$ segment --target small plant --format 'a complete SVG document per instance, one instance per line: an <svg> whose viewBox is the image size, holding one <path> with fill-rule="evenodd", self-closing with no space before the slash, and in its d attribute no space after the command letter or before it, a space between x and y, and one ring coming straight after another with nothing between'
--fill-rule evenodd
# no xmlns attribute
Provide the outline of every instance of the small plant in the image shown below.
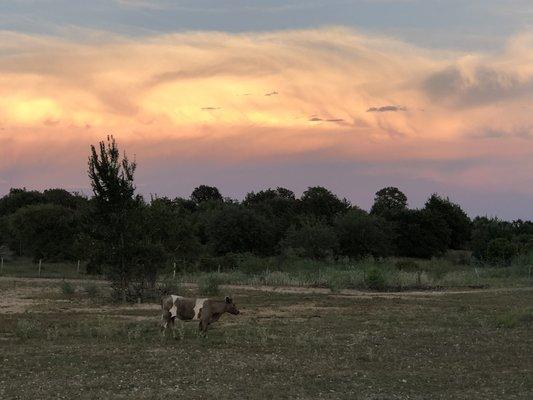
<svg viewBox="0 0 533 400"><path fill-rule="evenodd" d="M366 280L366 284L368 288L372 290L381 291L385 290L386 286L386 281L385 277L383 273L380 269L376 268L371 268L367 273Z"/></svg>
<svg viewBox="0 0 533 400"><path fill-rule="evenodd" d="M84 289L89 298L93 300L97 297L98 293L98 288L95 283L91 283L87 285L86 285Z"/></svg>
<svg viewBox="0 0 533 400"><path fill-rule="evenodd" d="M67 281L63 280L61 283L60 288L62 294L66 296L70 296L74 294L75 290L74 286L71 283Z"/></svg>
<svg viewBox="0 0 533 400"><path fill-rule="evenodd" d="M533 321L533 311L532 310L528 311L510 311L497 317L496 320L496 325L500 328L513 329L518 327L522 325L529 326Z"/></svg>
<svg viewBox="0 0 533 400"><path fill-rule="evenodd" d="M198 287L200 295L205 295L214 296L220 293L219 285L219 281L218 277L213 274L209 274L201 278L198 282Z"/></svg>
<svg viewBox="0 0 533 400"><path fill-rule="evenodd" d="M15 330L15 335L20 338L25 339L36 337L39 330L39 325L34 321L30 319L18 319Z"/></svg>

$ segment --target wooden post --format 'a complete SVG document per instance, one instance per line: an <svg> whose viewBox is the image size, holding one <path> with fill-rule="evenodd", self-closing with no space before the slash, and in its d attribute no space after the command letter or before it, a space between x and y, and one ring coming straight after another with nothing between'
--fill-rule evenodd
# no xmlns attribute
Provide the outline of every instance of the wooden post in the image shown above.
<svg viewBox="0 0 533 400"><path fill-rule="evenodd" d="M173 265L173 278L177 277L176 276L176 262L174 262Z"/></svg>
<svg viewBox="0 0 533 400"><path fill-rule="evenodd" d="M79 275L80 271L80 260L78 260L77 263L77 272Z"/></svg>
<svg viewBox="0 0 533 400"><path fill-rule="evenodd" d="M43 259L39 259L39 263L38 276L41 277L42 260Z"/></svg>

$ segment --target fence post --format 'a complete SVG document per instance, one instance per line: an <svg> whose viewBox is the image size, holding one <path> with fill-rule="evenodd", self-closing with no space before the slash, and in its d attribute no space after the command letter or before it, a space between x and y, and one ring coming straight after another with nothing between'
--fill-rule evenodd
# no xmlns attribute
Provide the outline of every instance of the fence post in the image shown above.
<svg viewBox="0 0 533 400"><path fill-rule="evenodd" d="M41 277L41 271L42 263L42 259L39 259L39 263L38 276Z"/></svg>
<svg viewBox="0 0 533 400"><path fill-rule="evenodd" d="M173 265L173 278L177 277L176 276L176 262L174 262Z"/></svg>

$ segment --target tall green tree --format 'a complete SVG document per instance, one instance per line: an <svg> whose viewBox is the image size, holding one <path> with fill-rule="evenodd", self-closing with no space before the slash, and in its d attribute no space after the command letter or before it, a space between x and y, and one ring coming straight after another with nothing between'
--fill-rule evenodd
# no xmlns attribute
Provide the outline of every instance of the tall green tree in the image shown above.
<svg viewBox="0 0 533 400"><path fill-rule="evenodd" d="M115 140L112 136L108 136L107 141L100 142L98 147L91 146L91 155L89 159L89 176L93 190L95 204L90 233L92 240L92 247L91 262L102 265L106 274L112 282L113 286L124 301L132 289L132 284L137 288L155 283L157 271L165 259L165 254L163 244L152 241L148 229L149 219L147 215L147 208L140 196L135 196L134 175L136 168L136 163L129 160L125 154L121 157Z"/></svg>
<svg viewBox="0 0 533 400"><path fill-rule="evenodd" d="M34 260L43 259L50 261L68 260L74 258L75 254L74 246L76 237L80 229L80 224L77 214L72 210L62 206L51 204L36 204L20 208L8 217L6 227L9 234L10 246L22 255L31 256Z"/></svg>
<svg viewBox="0 0 533 400"><path fill-rule="evenodd" d="M405 194L395 187L386 187L376 192L374 201L373 205L371 209L371 214L381 215L387 218L392 216L402 211L407 209L407 198Z"/></svg>
<svg viewBox="0 0 533 400"><path fill-rule="evenodd" d="M471 237L472 223L470 219L458 204L452 202L447 198L441 197L434 193L425 203L425 209L437 215L444 220L450 232L450 249L465 249Z"/></svg>
<svg viewBox="0 0 533 400"><path fill-rule="evenodd" d="M345 199L341 200L329 190L320 186L310 187L302 194L300 201L303 214L330 221L336 216L347 211L351 204Z"/></svg>
<svg viewBox="0 0 533 400"><path fill-rule="evenodd" d="M223 197L219 191L218 188L210 186L204 185L200 185L194 189L190 196L192 201L198 205L205 202L212 201L222 201Z"/></svg>
<svg viewBox="0 0 533 400"><path fill-rule="evenodd" d="M342 254L350 257L359 258L371 255L375 257L383 257L392 254L393 248L393 232L391 223L379 216L371 215L360 209L353 208L346 213L336 218L334 225L338 236L339 244L339 249Z"/></svg>

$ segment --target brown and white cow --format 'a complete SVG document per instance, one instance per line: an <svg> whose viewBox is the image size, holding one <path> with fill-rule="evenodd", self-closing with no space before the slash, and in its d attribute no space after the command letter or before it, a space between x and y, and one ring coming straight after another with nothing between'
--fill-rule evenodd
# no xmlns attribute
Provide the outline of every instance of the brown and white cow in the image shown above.
<svg viewBox="0 0 533 400"><path fill-rule="evenodd" d="M170 295L162 298L161 304L162 308L161 327L163 334L170 325L174 327L176 318L183 321L194 320L199 320L199 328L204 334L207 330L208 326L212 323L217 321L226 312L237 316L239 312L230 296L226 296L224 300L217 300L205 298L187 298L175 295Z"/></svg>

